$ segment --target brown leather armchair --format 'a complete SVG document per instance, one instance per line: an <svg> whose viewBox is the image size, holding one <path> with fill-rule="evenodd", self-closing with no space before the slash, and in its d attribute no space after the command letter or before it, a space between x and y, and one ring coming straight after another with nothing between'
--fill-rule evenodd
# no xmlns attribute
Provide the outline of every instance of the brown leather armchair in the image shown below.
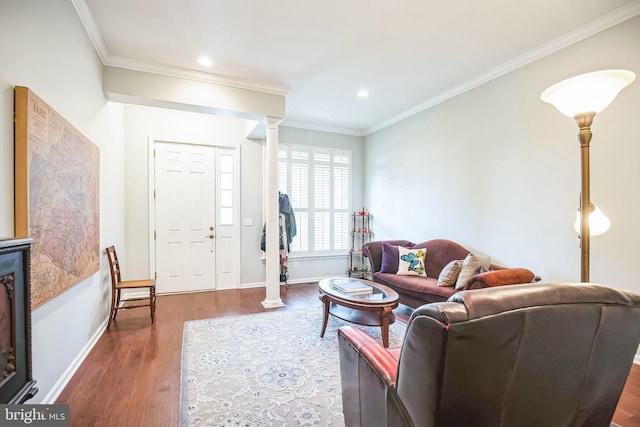
<svg viewBox="0 0 640 427"><path fill-rule="evenodd" d="M343 407L346 425L352 427L402 426L447 427L548 427L609 426L640 341L640 296L595 284L549 283L520 285L459 292L445 302L427 304L416 309L409 322L401 348L386 349L355 325L338 329Z"/></svg>

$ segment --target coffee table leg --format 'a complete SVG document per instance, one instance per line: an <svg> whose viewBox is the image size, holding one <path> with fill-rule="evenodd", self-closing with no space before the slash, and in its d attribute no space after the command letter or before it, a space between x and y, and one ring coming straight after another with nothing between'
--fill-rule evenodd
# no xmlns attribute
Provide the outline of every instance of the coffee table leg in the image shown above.
<svg viewBox="0 0 640 427"><path fill-rule="evenodd" d="M393 314L393 310L389 307L385 307L380 311L381 328L382 342L384 347L387 348L389 347L389 327Z"/></svg>
<svg viewBox="0 0 640 427"><path fill-rule="evenodd" d="M324 308L324 312L323 323L320 336L322 338L324 335L328 321L330 304L329 298L325 295L321 295L320 299L323 303Z"/></svg>

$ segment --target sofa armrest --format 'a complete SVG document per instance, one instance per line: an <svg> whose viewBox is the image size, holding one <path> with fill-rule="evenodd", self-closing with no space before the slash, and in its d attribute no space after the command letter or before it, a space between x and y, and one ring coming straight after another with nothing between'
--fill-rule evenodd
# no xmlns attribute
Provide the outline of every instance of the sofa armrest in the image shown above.
<svg viewBox="0 0 640 427"><path fill-rule="evenodd" d="M349 349L343 348L348 342L358 354L362 358L363 358L370 367L373 373L380 378L386 386L393 386L395 383L399 352L400 348L385 348L372 337L361 329L355 326L347 326L339 328L338 332L340 340L340 353Z"/></svg>
<svg viewBox="0 0 640 427"><path fill-rule="evenodd" d="M362 252L364 256L368 259L370 266L370 270L371 274L380 271L382 258L382 247L383 243L386 243L397 246L411 246L414 244L410 241L406 240L386 240L382 241L374 241L365 243L362 247Z"/></svg>
<svg viewBox="0 0 640 427"><path fill-rule="evenodd" d="M494 270L472 276L464 288L464 290L478 289L516 284L520 284L531 283L536 276L530 270L523 268L501 268L503 269Z"/></svg>

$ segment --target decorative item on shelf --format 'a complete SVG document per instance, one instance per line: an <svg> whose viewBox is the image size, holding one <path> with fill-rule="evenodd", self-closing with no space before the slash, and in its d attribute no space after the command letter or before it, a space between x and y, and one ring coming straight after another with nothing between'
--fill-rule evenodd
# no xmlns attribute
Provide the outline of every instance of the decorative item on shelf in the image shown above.
<svg viewBox="0 0 640 427"><path fill-rule="evenodd" d="M542 101L552 104L562 113L575 119L579 127L578 137L581 149L581 175L580 220L581 274L581 282L589 282L589 275L590 237L592 234L590 230L590 217L592 204L590 198L590 171L589 146L592 135L590 128L595 115L605 109L613 100L619 92L634 81L635 73L625 70L605 70L588 73L567 79L553 85L544 91L541 95Z"/></svg>
<svg viewBox="0 0 640 427"><path fill-rule="evenodd" d="M362 267L366 264L362 254L362 245L372 239L372 235L370 223L371 215L365 211L363 206L362 211L352 213L352 219L353 223L352 226L349 256L349 277L354 276L363 278L368 274L367 269Z"/></svg>

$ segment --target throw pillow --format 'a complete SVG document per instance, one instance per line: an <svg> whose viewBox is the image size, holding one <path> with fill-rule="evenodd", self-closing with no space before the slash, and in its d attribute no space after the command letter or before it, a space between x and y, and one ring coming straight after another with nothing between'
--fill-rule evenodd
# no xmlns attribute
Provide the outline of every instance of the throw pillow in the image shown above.
<svg viewBox="0 0 640 427"><path fill-rule="evenodd" d="M426 272L424 262L426 254L426 249L423 248L419 249L409 249L398 245L399 257L399 265L397 273L399 275L414 275L426 277Z"/></svg>
<svg viewBox="0 0 640 427"><path fill-rule="evenodd" d="M399 257L398 246L392 245L383 241L382 248L382 256L380 272L383 273L387 273L396 274L398 270L399 262Z"/></svg>
<svg viewBox="0 0 640 427"><path fill-rule="evenodd" d="M473 275L476 269L482 266L488 268L490 267L491 262L491 258L488 256L484 256L476 255L469 253L463 262L461 270L456 282L455 289L463 289L469 280Z"/></svg>
<svg viewBox="0 0 640 427"><path fill-rule="evenodd" d="M490 271L491 271L491 269L483 265L481 265L474 271L473 276L484 273Z"/></svg>
<svg viewBox="0 0 640 427"><path fill-rule="evenodd" d="M463 264L463 260L454 260L447 264L443 269L440 274L438 279L437 286L454 286L456 283Z"/></svg>

